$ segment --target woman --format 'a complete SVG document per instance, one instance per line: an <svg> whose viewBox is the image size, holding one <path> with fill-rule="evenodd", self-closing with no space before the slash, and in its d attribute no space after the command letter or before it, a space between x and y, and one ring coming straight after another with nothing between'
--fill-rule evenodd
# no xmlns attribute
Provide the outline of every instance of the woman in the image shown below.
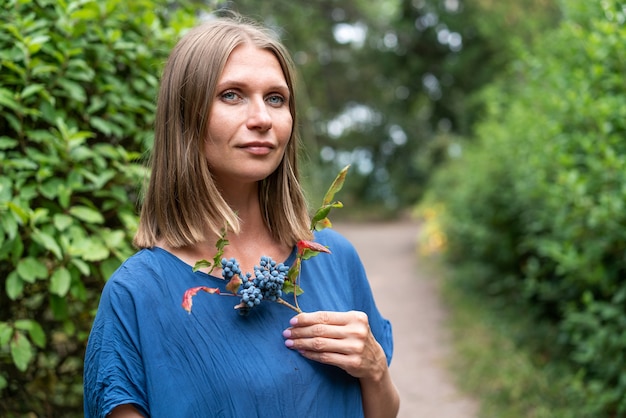
<svg viewBox="0 0 626 418"><path fill-rule="evenodd" d="M150 179L145 196L135 243L141 250L125 262L105 285L85 357L85 417L394 417L400 401L388 370L393 345L390 324L378 313L360 259L351 245L332 229L311 234L306 204L298 180L294 70L285 48L265 29L239 18L220 18L193 29L178 42L166 64L159 93ZM309 238L329 247L333 254L322 254L303 263L300 281L305 293L297 299L304 312L295 316L284 306L268 301L243 318L233 310L234 298L197 294L191 315L180 306L185 290L197 286L217 287L226 293L226 281L204 271L193 272L192 267L200 259L214 259L217 241L226 225L228 242L223 257L238 259L242 272L251 272L262 255L290 264L295 260L295 242Z"/></svg>

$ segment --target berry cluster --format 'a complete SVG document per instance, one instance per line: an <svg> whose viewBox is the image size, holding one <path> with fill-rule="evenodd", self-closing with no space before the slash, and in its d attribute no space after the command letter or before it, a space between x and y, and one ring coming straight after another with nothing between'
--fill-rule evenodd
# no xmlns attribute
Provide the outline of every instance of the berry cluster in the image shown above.
<svg viewBox="0 0 626 418"><path fill-rule="evenodd" d="M254 266L254 276L249 273L242 277L240 268L236 259L232 258L228 260L224 258L221 262L222 268L222 275L224 279L231 280L237 274L242 280L241 286L239 290L241 297L241 302L238 306L240 314L245 315L255 306L259 305L263 299L276 302L282 295L282 289L289 267L281 263L277 263L269 257L263 256L260 261L260 266Z"/></svg>
<svg viewBox="0 0 626 418"><path fill-rule="evenodd" d="M221 261L222 273L222 277L226 280L231 280L235 275L239 275L241 278L241 272L239 264L235 258L231 258L229 259L223 258Z"/></svg>
<svg viewBox="0 0 626 418"><path fill-rule="evenodd" d="M260 267L256 265L254 270L255 274L254 283L257 288L260 289L263 296L266 300L275 301L282 296L282 288L289 268L282 263L277 263L269 257L263 256L260 261Z"/></svg>

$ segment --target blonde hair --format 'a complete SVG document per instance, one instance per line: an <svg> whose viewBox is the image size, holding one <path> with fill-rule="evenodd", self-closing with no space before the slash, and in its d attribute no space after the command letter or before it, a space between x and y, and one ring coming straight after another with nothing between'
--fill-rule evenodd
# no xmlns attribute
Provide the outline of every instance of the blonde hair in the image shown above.
<svg viewBox="0 0 626 418"><path fill-rule="evenodd" d="M138 230L133 243L140 248L154 247L159 240L175 248L196 244L206 240L209 232L219 235L225 226L235 233L240 231L240 220L223 198L212 177L203 149L211 107L216 91L216 86L230 53L239 45L247 43L272 52L279 61L290 92L289 108L293 121L292 132L282 160L276 170L259 184L259 198L264 219L273 237L283 244L294 245L298 240L311 238L306 202L299 180L298 165L298 152L299 140L295 104L295 69L289 53L269 30L240 16L212 20L189 31L172 50L163 72L157 105L154 144L150 160L151 174L145 191Z"/></svg>

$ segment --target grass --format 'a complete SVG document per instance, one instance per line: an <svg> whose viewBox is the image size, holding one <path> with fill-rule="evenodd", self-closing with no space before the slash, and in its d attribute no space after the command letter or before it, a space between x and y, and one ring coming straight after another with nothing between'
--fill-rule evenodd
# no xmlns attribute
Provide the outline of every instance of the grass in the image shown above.
<svg viewBox="0 0 626 418"><path fill-rule="evenodd" d="M545 355L541 355L540 347L545 341L533 341L529 336L537 337L536 326L519 307L499 306L496 302L480 292L465 285L464 278L483 273L480 268L453 270L432 258L423 261L437 270L437 277L443 277L442 293L444 301L449 311L449 325L453 338L453 349L456 354L450 365L461 389L478 399L481 405L479 417L487 418L591 418L591 415L585 415L577 377L568 372L556 361L552 361Z"/></svg>

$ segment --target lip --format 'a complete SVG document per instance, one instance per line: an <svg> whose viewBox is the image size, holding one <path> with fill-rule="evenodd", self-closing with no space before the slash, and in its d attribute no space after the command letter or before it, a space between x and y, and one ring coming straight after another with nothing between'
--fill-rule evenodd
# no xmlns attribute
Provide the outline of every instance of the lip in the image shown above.
<svg viewBox="0 0 626 418"><path fill-rule="evenodd" d="M236 147L255 155L266 155L270 153L275 147L272 143L268 142L252 142L239 145Z"/></svg>

